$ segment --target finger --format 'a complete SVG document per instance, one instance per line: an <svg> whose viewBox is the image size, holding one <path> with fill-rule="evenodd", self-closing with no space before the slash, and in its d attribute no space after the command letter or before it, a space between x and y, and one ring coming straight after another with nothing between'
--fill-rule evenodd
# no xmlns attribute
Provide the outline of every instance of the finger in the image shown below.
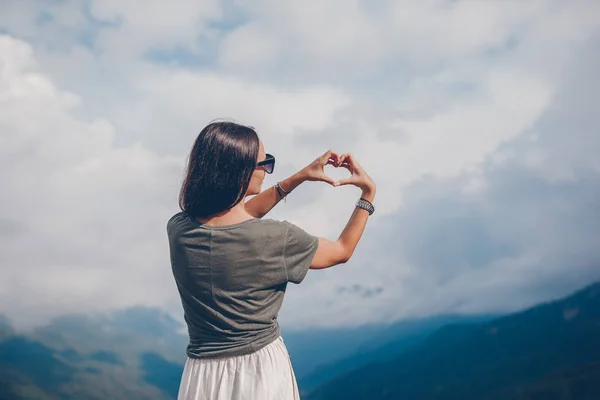
<svg viewBox="0 0 600 400"><path fill-rule="evenodd" d="M338 186L349 185L354 183L354 181L353 177L348 178L342 179L334 183L334 186Z"/></svg>
<svg viewBox="0 0 600 400"><path fill-rule="evenodd" d="M351 158L351 154L349 153L343 153L339 158L339 163L341 164L345 163L349 163Z"/></svg>
<svg viewBox="0 0 600 400"><path fill-rule="evenodd" d="M326 160L333 159L337 161L339 158L339 154L330 149L321 156L321 159Z"/></svg>
<svg viewBox="0 0 600 400"><path fill-rule="evenodd" d="M348 163L351 167L355 167L357 164L357 163L352 153L346 153L341 156L340 157L340 163Z"/></svg>
<svg viewBox="0 0 600 400"><path fill-rule="evenodd" d="M338 166L338 167L342 167L346 169L350 172L353 173L354 169L347 161L342 163L341 162Z"/></svg>
<svg viewBox="0 0 600 400"><path fill-rule="evenodd" d="M334 160L339 164L340 154L332 150L330 150L330 154L329 158L333 159Z"/></svg>
<svg viewBox="0 0 600 400"><path fill-rule="evenodd" d="M335 167L339 167L340 165L339 161L335 158L332 157L328 159L326 164L325 162L325 165L333 165Z"/></svg>

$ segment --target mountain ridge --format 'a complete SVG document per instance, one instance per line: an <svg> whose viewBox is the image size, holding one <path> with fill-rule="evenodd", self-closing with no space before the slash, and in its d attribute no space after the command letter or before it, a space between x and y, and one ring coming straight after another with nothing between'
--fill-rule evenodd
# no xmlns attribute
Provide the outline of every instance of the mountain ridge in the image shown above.
<svg viewBox="0 0 600 400"><path fill-rule="evenodd" d="M472 399L519 398L521 392L530 391L532 397L541 386L551 387L545 382L552 373L562 378L565 395L556 399L572 399L568 395L586 385L568 377L571 373L582 377L582 382L590 382L597 378L598 369L594 367L600 359L600 283L595 282L565 298L551 301L475 326L448 325L440 329L430 336L419 346L389 362L368 365L327 383L307 396L307 400L364 399L404 398L411 399ZM587 391L600 391L600 387L587 384Z"/></svg>
<svg viewBox="0 0 600 400"><path fill-rule="evenodd" d="M330 369L332 379L321 384L313 391L306 390L306 375L298 380L303 399L367 398L371 399L400 397L436 400L441 399L532 399L541 393L552 395L559 390L586 395L596 389L595 381L600 379L598 343L590 341L590 334L595 340L600 322L600 283L595 283L563 299L555 300L502 317L478 316L473 318L482 320L469 322L456 316L439 316L430 321L416 321L414 330L407 329L411 321L357 328L350 332L286 332L286 341L294 362L298 354L306 356L304 371L316 370L318 374L327 375L327 364L313 360L312 368L307 362L329 348L334 349L334 357L322 357L333 363L353 363L364 364L365 359L373 362L350 371ZM181 325L161 310L137 307L106 315L83 314L62 316L25 334L15 332L7 318L0 316L0 399L60 400L97 399L116 399L164 400L176 398L188 337L181 334ZM351 397L324 396L329 386L338 394L340 385L351 389ZM568 356L547 350L548 343L568 350ZM515 380L505 371L508 366L527 379ZM501 383L490 390L490 375ZM552 333L545 342L539 339L546 332ZM573 341L572 348L563 343L567 337ZM414 387L402 386L402 382L417 383ZM561 366L543 370L545 364ZM465 391L464 384L471 385L471 392ZM493 364L490 357L501 361ZM501 341L508 337L508 346ZM349 376L351 385L344 383ZM590 351L581 351L585 345ZM423 390L431 385L432 391ZM312 343L310 350L305 343ZM304 340L295 342L294 337Z"/></svg>

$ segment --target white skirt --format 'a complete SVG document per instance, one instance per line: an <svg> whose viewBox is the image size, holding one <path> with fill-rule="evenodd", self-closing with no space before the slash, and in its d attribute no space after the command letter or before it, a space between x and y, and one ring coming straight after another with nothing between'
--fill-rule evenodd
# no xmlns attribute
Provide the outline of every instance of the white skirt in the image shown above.
<svg viewBox="0 0 600 400"><path fill-rule="evenodd" d="M268 345L253 353L245 355L221 358L197 359L188 357L184 367L177 400L300 400L299 393L288 350L281 336Z"/></svg>

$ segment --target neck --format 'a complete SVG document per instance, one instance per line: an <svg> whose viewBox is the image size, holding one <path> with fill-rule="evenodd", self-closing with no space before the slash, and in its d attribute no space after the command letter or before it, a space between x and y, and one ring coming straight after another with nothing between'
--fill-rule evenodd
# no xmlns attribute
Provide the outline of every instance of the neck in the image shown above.
<svg viewBox="0 0 600 400"><path fill-rule="evenodd" d="M207 225L217 226L224 225L228 225L237 223L242 222L246 220L254 218L246 210L245 205L245 201L242 201L232 208L223 212L209 217L201 218L195 218L200 222Z"/></svg>

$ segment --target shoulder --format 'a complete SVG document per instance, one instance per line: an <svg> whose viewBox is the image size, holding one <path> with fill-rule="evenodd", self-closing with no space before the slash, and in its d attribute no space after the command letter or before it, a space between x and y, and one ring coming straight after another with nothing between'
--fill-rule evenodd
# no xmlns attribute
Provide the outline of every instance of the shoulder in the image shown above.
<svg viewBox="0 0 600 400"><path fill-rule="evenodd" d="M288 232L293 231L301 230L303 229L293 223L286 220L263 219L263 217L257 225L263 229L275 231L283 234L287 234Z"/></svg>
<svg viewBox="0 0 600 400"><path fill-rule="evenodd" d="M188 217L186 213L182 211L180 211L169 218L166 225L166 229L169 234L173 233L173 232L179 228L188 221Z"/></svg>
<svg viewBox="0 0 600 400"><path fill-rule="evenodd" d="M288 228L286 222L267 218L263 218L256 221L256 223L250 225L254 231L258 231L265 235L276 237L285 237Z"/></svg>
<svg viewBox="0 0 600 400"><path fill-rule="evenodd" d="M264 241L267 240L276 243L280 243L284 245L300 240L311 240L314 238L298 226L286 220L263 219L264 218L249 226L251 230L248 235L255 238L259 238Z"/></svg>
<svg viewBox="0 0 600 400"><path fill-rule="evenodd" d="M270 222L271 226L278 231L281 238L286 244L292 246L298 244L302 246L309 245L313 243L317 240L317 237L309 233L299 226L289 221L285 220L279 221L274 221Z"/></svg>

